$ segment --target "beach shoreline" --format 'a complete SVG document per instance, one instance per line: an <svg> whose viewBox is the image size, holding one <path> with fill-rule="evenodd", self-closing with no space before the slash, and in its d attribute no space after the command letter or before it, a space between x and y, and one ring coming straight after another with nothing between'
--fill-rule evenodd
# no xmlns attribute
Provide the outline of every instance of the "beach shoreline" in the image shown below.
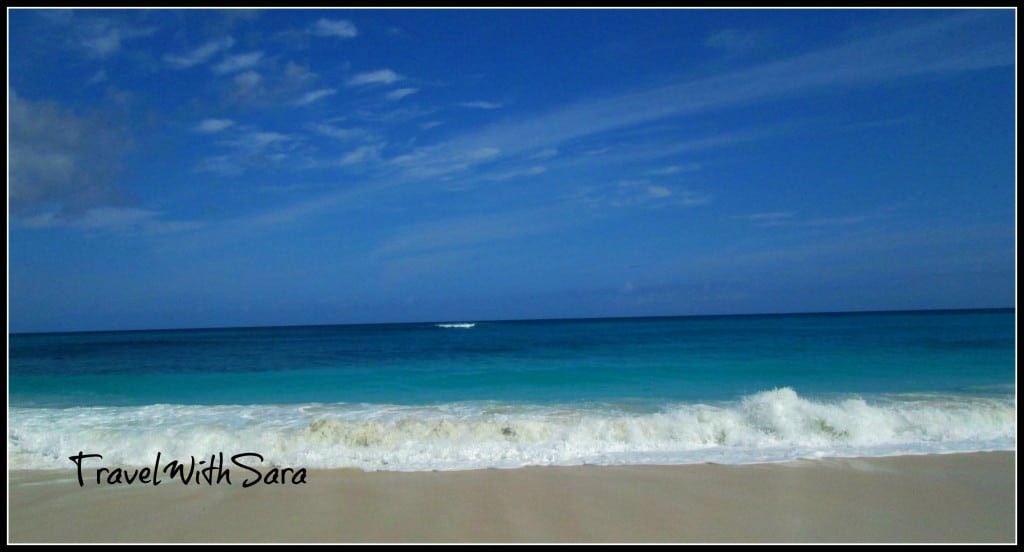
<svg viewBox="0 0 1024 552"><path fill-rule="evenodd" d="M66 470L9 470L8 542L666 542L1016 542L1016 451L859 458L829 458L770 464L649 466L566 466L427 472L364 472L350 469L309 470L305 484L211 485L164 481L160 484L96 485L93 478L80 487L73 464Z"/></svg>

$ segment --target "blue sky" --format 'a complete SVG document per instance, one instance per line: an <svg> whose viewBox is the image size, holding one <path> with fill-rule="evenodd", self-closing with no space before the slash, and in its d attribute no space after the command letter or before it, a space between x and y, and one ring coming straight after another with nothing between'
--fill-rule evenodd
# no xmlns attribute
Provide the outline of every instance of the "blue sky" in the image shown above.
<svg viewBox="0 0 1024 552"><path fill-rule="evenodd" d="M1015 12L1011 10L9 10L8 324L12 331L43 331L530 318L994 307L1015 304Z"/></svg>

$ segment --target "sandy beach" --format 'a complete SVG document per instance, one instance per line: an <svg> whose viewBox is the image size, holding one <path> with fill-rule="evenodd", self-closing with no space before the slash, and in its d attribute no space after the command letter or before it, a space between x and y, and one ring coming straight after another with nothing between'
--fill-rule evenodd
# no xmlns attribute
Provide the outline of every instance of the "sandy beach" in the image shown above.
<svg viewBox="0 0 1024 552"><path fill-rule="evenodd" d="M241 483L195 486L167 480L158 487L141 484L97 487L93 479L80 488L74 471L9 471L9 542L861 542L1015 542L1015 452L818 460L755 465L615 466L546 467L448 472L363 472L348 470L310 471L307 485L241 487Z"/></svg>

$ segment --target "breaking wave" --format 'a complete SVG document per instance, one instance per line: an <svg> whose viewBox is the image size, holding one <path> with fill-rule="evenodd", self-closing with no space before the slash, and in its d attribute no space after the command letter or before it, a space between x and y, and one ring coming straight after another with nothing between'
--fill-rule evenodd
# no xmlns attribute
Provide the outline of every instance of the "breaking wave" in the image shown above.
<svg viewBox="0 0 1024 552"><path fill-rule="evenodd" d="M9 410L8 459L10 469L73 468L68 457L79 452L103 454L103 465L150 465L158 451L166 458L208 457L211 453L259 452L273 464L317 468L352 468L401 471L448 470L538 465L620 464L752 463L835 456L876 456L1016 449L1016 410L1015 399L956 395L897 395L809 400L789 388L778 388L725 403L619 404L545 404L466 402L419 406L364 404L232 405L205 406L164 404L137 407L13 408Z"/></svg>

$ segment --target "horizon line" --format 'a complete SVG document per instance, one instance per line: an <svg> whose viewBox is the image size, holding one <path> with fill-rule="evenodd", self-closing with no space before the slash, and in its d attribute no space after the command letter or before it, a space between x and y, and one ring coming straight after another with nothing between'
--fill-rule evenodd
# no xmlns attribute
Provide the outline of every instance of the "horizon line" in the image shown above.
<svg viewBox="0 0 1024 552"><path fill-rule="evenodd" d="M487 319L452 318L447 319L382 322L358 322L303 324L223 326L178 327L152 328L76 330L8 332L8 340L15 335L83 334L90 333L130 333L186 331L274 329L293 328L310 328L344 326L395 326L428 325L459 323L512 323L535 322L555 322L684 318L718 318L741 317L856 315L883 314L959 313L993 311L1016 311L1016 306L1002 307L923 308L919 309L874 309L870 310L763 312L705 314L644 315L531 318Z"/></svg>

